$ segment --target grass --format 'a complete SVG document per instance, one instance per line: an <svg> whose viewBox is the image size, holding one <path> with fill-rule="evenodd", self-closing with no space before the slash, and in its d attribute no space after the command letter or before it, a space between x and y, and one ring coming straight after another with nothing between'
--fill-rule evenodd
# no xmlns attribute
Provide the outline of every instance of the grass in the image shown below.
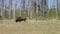
<svg viewBox="0 0 60 34"><path fill-rule="evenodd" d="M55 19L56 18L56 10L53 9L49 10L49 13L47 8L44 13L44 16L40 16L38 12L37 13L33 13L32 16L32 20L33 19L45 19L43 20L50 19ZM30 16L28 16L27 11L28 10L24 10L20 15L20 10L16 10L15 13L15 17L19 16L28 17L30 17L31 18ZM5 19L9 19L9 11L7 11L5 16L4 17ZM57 12L58 14L57 16L59 20L60 18L60 11ZM10 17L11 20L13 18L13 14L11 14ZM1 18L0 17L0 19L1 19Z"/></svg>
<svg viewBox="0 0 60 34"><path fill-rule="evenodd" d="M2 24L1 24L0 25L0 34L60 34L60 21L58 20L43 20L45 21L41 20L36 20L38 21L34 20L30 20L25 22L19 22L17 23L13 20L8 20L10 21L6 20L3 20ZM1 22L0 20L0 24Z"/></svg>

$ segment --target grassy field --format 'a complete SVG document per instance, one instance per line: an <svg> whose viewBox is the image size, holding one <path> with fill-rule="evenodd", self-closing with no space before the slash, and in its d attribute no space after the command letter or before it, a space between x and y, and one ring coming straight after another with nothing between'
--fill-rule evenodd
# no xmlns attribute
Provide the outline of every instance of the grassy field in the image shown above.
<svg viewBox="0 0 60 34"><path fill-rule="evenodd" d="M0 21L0 34L60 34L60 21L58 20L43 20L45 21L41 20L36 20L38 21L34 20L29 20L25 22L19 22L17 23L13 20L4 20L2 21L4 22Z"/></svg>

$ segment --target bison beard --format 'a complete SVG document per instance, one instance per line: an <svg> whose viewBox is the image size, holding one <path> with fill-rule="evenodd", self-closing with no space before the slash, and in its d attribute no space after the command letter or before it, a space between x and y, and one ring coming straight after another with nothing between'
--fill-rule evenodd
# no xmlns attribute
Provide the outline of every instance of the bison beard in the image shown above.
<svg viewBox="0 0 60 34"><path fill-rule="evenodd" d="M19 22L24 21L25 23L26 19L27 18L18 17L17 19L16 17L16 22Z"/></svg>

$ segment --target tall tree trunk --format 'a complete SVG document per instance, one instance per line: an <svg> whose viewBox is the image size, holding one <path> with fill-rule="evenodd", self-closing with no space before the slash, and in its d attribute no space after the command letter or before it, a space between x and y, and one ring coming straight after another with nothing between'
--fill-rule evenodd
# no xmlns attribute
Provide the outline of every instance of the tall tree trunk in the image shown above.
<svg viewBox="0 0 60 34"><path fill-rule="evenodd" d="M0 17L1 15L1 6L0 8Z"/></svg>
<svg viewBox="0 0 60 34"><path fill-rule="evenodd" d="M14 5L13 17L14 20L15 18L15 14L17 2L17 0L16 1Z"/></svg>
<svg viewBox="0 0 60 34"><path fill-rule="evenodd" d="M28 0L28 9L27 7L28 11L28 15L27 15L29 18L29 13L30 5L29 7L30 2L29 1L31 0Z"/></svg>
<svg viewBox="0 0 60 34"><path fill-rule="evenodd" d="M36 0L33 0L33 8L34 6L33 10L34 8L34 13L36 13L36 7L37 3L36 5Z"/></svg>
<svg viewBox="0 0 60 34"><path fill-rule="evenodd" d="M25 9L25 0L21 0L21 4L22 8L21 11L21 16L23 16Z"/></svg>
<svg viewBox="0 0 60 34"><path fill-rule="evenodd" d="M40 12L40 16L44 16L45 8L47 5L46 4L46 0L41 0L41 2L40 7L41 5Z"/></svg>
<svg viewBox="0 0 60 34"><path fill-rule="evenodd" d="M32 4L32 0L28 0L28 16L30 20L32 17L32 6L33 8Z"/></svg>
<svg viewBox="0 0 60 34"><path fill-rule="evenodd" d="M38 13L38 8L39 10L40 6L38 3L38 0L36 0L36 5L37 3L36 8L36 13Z"/></svg>
<svg viewBox="0 0 60 34"><path fill-rule="evenodd" d="M20 8L20 17L21 15L21 7ZM20 4L20 7L21 5L21 0L19 0Z"/></svg>
<svg viewBox="0 0 60 34"><path fill-rule="evenodd" d="M58 12L57 14L58 10L58 0L56 0L56 19L58 19Z"/></svg>
<svg viewBox="0 0 60 34"><path fill-rule="evenodd" d="M1 15L1 3L0 5L0 17Z"/></svg>
<svg viewBox="0 0 60 34"><path fill-rule="evenodd" d="M11 19L12 13L12 0L9 0L9 19Z"/></svg>
<svg viewBox="0 0 60 34"><path fill-rule="evenodd" d="M6 6L5 4L5 19L6 17L6 12L7 14Z"/></svg>
<svg viewBox="0 0 60 34"><path fill-rule="evenodd" d="M2 17L4 20L4 0L2 0L2 5L1 9L2 7L1 12Z"/></svg>
<svg viewBox="0 0 60 34"><path fill-rule="evenodd" d="M11 18L13 18L12 6L12 0L11 1Z"/></svg>

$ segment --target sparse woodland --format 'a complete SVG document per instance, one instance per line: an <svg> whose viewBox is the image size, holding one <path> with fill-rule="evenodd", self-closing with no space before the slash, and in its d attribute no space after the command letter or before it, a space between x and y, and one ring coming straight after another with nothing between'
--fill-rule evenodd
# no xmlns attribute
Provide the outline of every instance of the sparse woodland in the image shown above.
<svg viewBox="0 0 60 34"><path fill-rule="evenodd" d="M0 0L0 34L60 34L60 0ZM17 17L17 18L16 19L16 17ZM26 17L26 18L25 19L25 17Z"/></svg>
<svg viewBox="0 0 60 34"><path fill-rule="evenodd" d="M60 0L53 1L55 2L54 5L52 3L54 2L48 2L48 0L7 0L9 1L5 0L7 1L4 0L0 0L0 17L1 15L0 20L1 18L4 19L14 19L18 16L28 17L30 19L38 19L36 20L41 19L60 19L60 3L59 5L60 2L57 2ZM48 5L48 3L49 3L49 4ZM52 6L54 7L51 7Z"/></svg>

